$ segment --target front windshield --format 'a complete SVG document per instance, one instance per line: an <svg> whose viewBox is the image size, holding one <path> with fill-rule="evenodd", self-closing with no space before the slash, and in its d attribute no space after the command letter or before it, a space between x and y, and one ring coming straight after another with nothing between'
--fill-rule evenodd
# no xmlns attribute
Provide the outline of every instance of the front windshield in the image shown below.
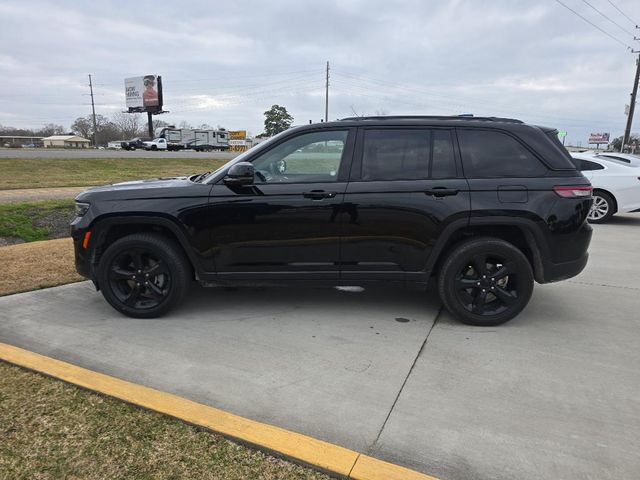
<svg viewBox="0 0 640 480"><path fill-rule="evenodd" d="M285 130L252 148L242 153L236 157L229 161L224 164L217 169L213 171L208 173L201 179L198 180L203 183L207 183L210 179L215 177L218 173L229 168L233 164L244 161L247 157L256 153L257 152L262 150L290 130Z"/></svg>

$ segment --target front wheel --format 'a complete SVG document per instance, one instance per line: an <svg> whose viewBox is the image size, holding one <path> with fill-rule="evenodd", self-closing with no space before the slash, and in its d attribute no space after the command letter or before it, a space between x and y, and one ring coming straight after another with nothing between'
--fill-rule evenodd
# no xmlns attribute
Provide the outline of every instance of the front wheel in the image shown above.
<svg viewBox="0 0 640 480"><path fill-rule="evenodd" d="M533 274L531 266L525 255L511 243L495 238L485 237L467 241L454 248L447 257L440 271L438 282L439 295L445 306L452 315L464 323L479 326L494 326L505 322L513 318L521 312L529 302L533 289Z"/></svg>
<svg viewBox="0 0 640 480"><path fill-rule="evenodd" d="M98 271L98 281L104 297L110 305L120 312L128 316L138 318L151 318L161 316L184 299L190 283L190 265L178 245L166 237L156 234L141 233L129 235L114 242L105 252L100 261Z"/></svg>

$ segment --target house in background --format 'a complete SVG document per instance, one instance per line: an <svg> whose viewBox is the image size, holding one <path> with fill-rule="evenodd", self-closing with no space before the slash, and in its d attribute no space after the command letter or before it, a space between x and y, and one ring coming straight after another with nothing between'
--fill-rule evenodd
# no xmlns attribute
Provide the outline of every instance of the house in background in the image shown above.
<svg viewBox="0 0 640 480"><path fill-rule="evenodd" d="M42 139L45 148L88 148L91 142L87 139L78 136L72 135L53 135Z"/></svg>

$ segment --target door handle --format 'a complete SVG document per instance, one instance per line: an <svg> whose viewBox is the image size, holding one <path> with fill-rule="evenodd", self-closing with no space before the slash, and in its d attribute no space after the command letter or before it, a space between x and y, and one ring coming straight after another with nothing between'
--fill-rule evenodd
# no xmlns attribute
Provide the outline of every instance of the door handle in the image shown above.
<svg viewBox="0 0 640 480"><path fill-rule="evenodd" d="M336 192L326 192L323 190L313 190L308 192L304 192L303 195L304 198L308 198L314 200L321 200L327 198L333 198L337 196Z"/></svg>
<svg viewBox="0 0 640 480"><path fill-rule="evenodd" d="M453 196L459 194L459 190L445 187L435 187L430 189L427 189L423 192L427 195L436 196L434 197Z"/></svg>

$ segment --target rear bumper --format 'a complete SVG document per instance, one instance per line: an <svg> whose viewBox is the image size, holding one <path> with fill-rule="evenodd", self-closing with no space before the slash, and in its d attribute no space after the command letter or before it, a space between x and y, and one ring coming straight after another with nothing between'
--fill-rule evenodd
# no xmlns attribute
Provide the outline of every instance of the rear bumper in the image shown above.
<svg viewBox="0 0 640 480"><path fill-rule="evenodd" d="M579 259L568 262L558 263L551 263L544 265L543 277L539 283L550 283L565 280L576 276L584 270L588 261L589 255L586 251Z"/></svg>

